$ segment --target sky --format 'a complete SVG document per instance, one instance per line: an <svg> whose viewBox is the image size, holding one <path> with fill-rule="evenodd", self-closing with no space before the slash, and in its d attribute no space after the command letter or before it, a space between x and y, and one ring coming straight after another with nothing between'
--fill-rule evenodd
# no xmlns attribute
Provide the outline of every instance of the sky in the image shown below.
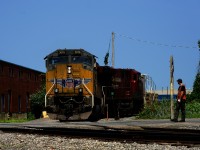
<svg viewBox="0 0 200 150"><path fill-rule="evenodd" d="M36 70L46 72L44 57L59 48L76 49L82 48L98 57L97 61L100 65L104 65L104 58L108 50L110 54L109 61L109 65L112 65L111 57L112 49L111 44L112 32L115 33L114 43L115 57L114 68L129 68L137 70L143 74L147 74L151 77L155 84L157 89L167 89L170 85L170 56L174 57L174 84L176 89L178 87L176 80L181 77L187 89L191 89L194 82L200 57L200 53L197 42L200 40L200 1L196 0L185 1L181 0L129 0L122 1L118 0L103 0L99 1L95 0L0 0L0 59Z"/></svg>

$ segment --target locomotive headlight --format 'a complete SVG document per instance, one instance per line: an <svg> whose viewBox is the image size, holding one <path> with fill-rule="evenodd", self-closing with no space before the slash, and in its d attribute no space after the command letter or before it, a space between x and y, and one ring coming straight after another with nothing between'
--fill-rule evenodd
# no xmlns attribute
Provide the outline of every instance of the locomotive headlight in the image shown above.
<svg viewBox="0 0 200 150"><path fill-rule="evenodd" d="M79 93L82 93L83 91L83 89L81 88L79 88Z"/></svg>
<svg viewBox="0 0 200 150"><path fill-rule="evenodd" d="M70 74L72 73L72 67L71 66L67 66L67 73Z"/></svg>
<svg viewBox="0 0 200 150"><path fill-rule="evenodd" d="M56 87L54 90L54 93L58 93L59 91L58 87L57 89Z"/></svg>
<svg viewBox="0 0 200 150"><path fill-rule="evenodd" d="M80 92L78 93L80 97L81 96L83 95L83 88L79 88L78 91Z"/></svg>

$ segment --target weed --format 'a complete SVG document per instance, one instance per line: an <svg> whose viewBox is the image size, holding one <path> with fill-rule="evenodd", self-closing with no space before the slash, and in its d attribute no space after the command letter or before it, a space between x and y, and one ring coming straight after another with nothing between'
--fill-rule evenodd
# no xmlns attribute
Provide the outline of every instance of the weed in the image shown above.
<svg viewBox="0 0 200 150"><path fill-rule="evenodd" d="M139 119L169 119L171 115L171 101L166 99L167 100L158 101L155 102L151 105L145 107L143 111L139 113L138 118ZM186 105L186 118L200 118L200 102L198 101L193 101L191 102L187 102Z"/></svg>

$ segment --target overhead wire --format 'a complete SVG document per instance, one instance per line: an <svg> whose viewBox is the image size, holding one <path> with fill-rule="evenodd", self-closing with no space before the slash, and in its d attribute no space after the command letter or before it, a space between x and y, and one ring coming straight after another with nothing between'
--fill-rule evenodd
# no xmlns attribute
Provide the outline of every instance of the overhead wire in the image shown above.
<svg viewBox="0 0 200 150"><path fill-rule="evenodd" d="M131 40L138 41L136 42L141 42L149 44L151 44L159 46L173 47L178 48L182 48L193 49L197 49L198 47L193 46L189 46L177 45L163 44L163 43L148 41L149 40L144 40L136 38L131 37L124 35L116 33L114 34L116 35L127 38Z"/></svg>

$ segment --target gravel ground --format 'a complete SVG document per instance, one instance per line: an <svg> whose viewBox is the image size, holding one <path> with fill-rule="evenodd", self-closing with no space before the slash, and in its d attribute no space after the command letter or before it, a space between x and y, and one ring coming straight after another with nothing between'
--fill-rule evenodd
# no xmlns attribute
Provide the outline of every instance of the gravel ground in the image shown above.
<svg viewBox="0 0 200 150"><path fill-rule="evenodd" d="M177 147L169 145L147 144L139 144L135 142L134 143L118 142L110 142L100 141L95 139L81 138L72 138L57 136L40 135L34 134L29 134L9 133L5 133L0 131L0 150L91 150L95 149L96 150L132 150L136 149L141 150L149 150L147 149L156 150L185 150L187 149L200 150L200 147L186 148L188 147L183 146L179 146Z"/></svg>

